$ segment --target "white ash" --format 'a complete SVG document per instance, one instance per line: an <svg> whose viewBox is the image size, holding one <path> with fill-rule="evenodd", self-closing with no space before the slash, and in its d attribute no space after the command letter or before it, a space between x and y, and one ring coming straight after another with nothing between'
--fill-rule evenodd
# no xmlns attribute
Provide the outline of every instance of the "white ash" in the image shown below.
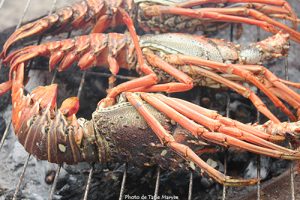
<svg viewBox="0 0 300 200"><path fill-rule="evenodd" d="M271 160L270 157L260 156L260 176L261 180L262 180L266 179L270 171L271 164ZM246 168L244 173L244 178L248 179L251 178L257 178L258 165L257 163L258 159L252 159L251 161Z"/></svg>

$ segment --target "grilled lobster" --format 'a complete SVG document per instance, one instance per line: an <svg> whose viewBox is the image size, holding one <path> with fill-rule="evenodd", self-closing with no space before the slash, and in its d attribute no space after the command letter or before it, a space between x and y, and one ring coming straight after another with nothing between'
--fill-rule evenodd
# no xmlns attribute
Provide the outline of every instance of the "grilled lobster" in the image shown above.
<svg viewBox="0 0 300 200"><path fill-rule="evenodd" d="M296 120L294 114L284 105L280 99L282 99L292 106L297 110L299 117L300 96L286 85L299 87L299 84L286 81L279 79L267 69L259 64L265 60L285 56L289 47L288 42L288 35L279 33L267 39L243 48L238 45L222 40L205 38L200 36L195 36L180 34L145 35L140 37L139 44L142 48L147 64L137 67L137 57L135 53L134 45L129 36L122 34L111 33L107 34L93 34L86 36L81 36L74 39L70 39L42 44L38 46L32 46L26 47L15 52L8 56L4 62L10 62L12 72L19 63L27 62L33 58L39 56L43 56L50 57L49 65L50 70L54 69L56 65L59 65L58 69L61 71L66 69L76 62L82 70L94 66L107 66L113 74L118 73L120 67L130 70L137 70L142 76L134 80L123 83L112 89L108 94L107 98L100 102L102 107L113 105L116 96L122 92L130 91L143 92L179 92L188 90L197 85L214 86L224 85L234 90L245 97L250 99L260 112L276 123L281 122L270 112L266 106L252 90L241 84L246 81L251 83L257 87L271 99L276 106L289 116L291 120ZM4 93L11 88L11 81L0 85L0 93Z"/></svg>
<svg viewBox="0 0 300 200"><path fill-rule="evenodd" d="M9 48L17 41L24 38L45 33L54 33L80 29L92 28L92 33L99 33L111 28L124 24L128 27L134 40L136 40L135 28L133 26L134 22L147 32L186 32L190 33L199 30L209 31L213 27L220 27L219 22L225 22L244 23L254 25L274 34L281 30L291 35L291 39L300 43L300 33L296 31L299 20L288 2L284 0L270 1L272 0L163 0L161 1L153 0L85 0L63 9L55 13L27 24L15 31L6 42L3 48L2 57L6 57ZM294 29L277 21L271 18L287 19L293 23Z"/></svg>
<svg viewBox="0 0 300 200"><path fill-rule="evenodd" d="M181 160L173 158L174 154L168 151L170 149L187 161L193 163L218 182L225 185L240 186L254 184L259 180L255 179L234 179L221 173L210 166L197 155L205 151L206 142L223 146L240 148L252 152L278 158L296 160L300 160L300 153L277 145L264 139L273 140L278 140L281 136L269 134L255 129L251 126L223 117L214 112L179 99L171 98L161 95L146 93L124 93L130 103L120 103L108 108L99 108L93 113L92 120L77 119L75 115L79 108L78 99L73 97L65 100L60 108L56 109L57 85L41 86L35 89L30 94L24 95L24 62L14 67L12 86L12 123L17 137L26 150L40 159L56 163L62 163L75 164L79 162L106 162L127 161L137 165L147 165L155 163L163 167L174 168L179 167ZM172 119L177 123L171 123Z"/></svg>

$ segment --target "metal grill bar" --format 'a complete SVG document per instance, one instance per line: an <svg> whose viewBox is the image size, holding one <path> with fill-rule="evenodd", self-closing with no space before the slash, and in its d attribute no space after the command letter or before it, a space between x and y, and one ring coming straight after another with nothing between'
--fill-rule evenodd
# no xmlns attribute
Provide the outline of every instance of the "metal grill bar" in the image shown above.
<svg viewBox="0 0 300 200"><path fill-rule="evenodd" d="M7 127L6 128L1 140L0 145L0 153L2 148L3 148L4 144L4 143L8 135L11 125L12 122L11 119Z"/></svg>
<svg viewBox="0 0 300 200"><path fill-rule="evenodd" d="M31 0L27 0L23 13L19 21L18 25L17 25L15 30L16 30L20 27L27 12L30 4L31 2Z"/></svg>
<svg viewBox="0 0 300 200"><path fill-rule="evenodd" d="M260 200L261 198L261 186L260 182L261 172L261 163L260 161L261 157L259 154L257 157L257 177L258 181L257 186L257 200Z"/></svg>
<svg viewBox="0 0 300 200"><path fill-rule="evenodd" d="M51 200L53 199L54 193L57 185L59 174L61 169L61 165L59 165L55 173L55 177L50 191L49 198L47 199Z"/></svg>
<svg viewBox="0 0 300 200"><path fill-rule="evenodd" d="M128 165L129 164L125 163L125 167L124 169L122 181L121 186L119 198L119 200L123 200L124 193L125 189L125 185L127 176Z"/></svg>
<svg viewBox="0 0 300 200"><path fill-rule="evenodd" d="M80 80L80 85L78 89L77 97L80 98L84 84L86 75L86 71L84 71L82 75L81 82Z"/></svg>
<svg viewBox="0 0 300 200"><path fill-rule="evenodd" d="M260 179L261 175L261 167L260 163L261 157L260 155L257 155L257 180L258 178L257 187L257 200L260 200L261 198L261 183ZM257 41L260 41L261 36L260 36L261 34L260 29L261 28L257 27ZM256 118L257 123L260 123L260 113L257 109L257 120ZM260 90L258 90L258 95L260 92Z"/></svg>
<svg viewBox="0 0 300 200"><path fill-rule="evenodd" d="M0 5L0 10L4 4L5 0L1 0Z"/></svg>
<svg viewBox="0 0 300 200"><path fill-rule="evenodd" d="M230 117L230 100L231 102L229 94L226 94L227 98L225 99L227 99L226 108L226 117ZM228 152L226 148L225 150L224 155L224 175L228 174L227 173L227 166L228 162L227 161L228 155L227 157ZM223 184L222 199L223 200L225 200L227 195L227 186ZM233 38L233 25L231 25L230 39L232 40Z"/></svg>
<svg viewBox="0 0 300 200"><path fill-rule="evenodd" d="M257 187L257 200L260 200L261 198L261 180L260 182L261 176L261 156L259 155L257 155L257 180L258 178ZM260 123L260 113L257 109L257 120L256 118L257 123ZM258 39L259 37L259 30L258 32ZM261 91L258 91L258 95L259 93Z"/></svg>
<svg viewBox="0 0 300 200"><path fill-rule="evenodd" d="M161 170L160 167L157 167L156 181L154 195L154 200L157 200L158 198L159 187L160 181L160 174Z"/></svg>
<svg viewBox="0 0 300 200"><path fill-rule="evenodd" d="M28 10L31 0L27 0L26 4L20 19L17 26L16 26L15 30L17 30L21 25L27 12L28 12ZM1 142L0 149L0 153L1 151L1 150L8 135L11 125L11 120L10 120L8 125L5 131L6 134L3 135ZM1 4L0 5L0 9L4 3L5 0L2 0ZM0 66L0 70L2 66L2 61L1 59Z"/></svg>
<svg viewBox="0 0 300 200"><path fill-rule="evenodd" d="M90 170L89 173L89 174L85 190L84 195L84 196L83 200L87 200L88 198L88 194L91 183L92 177L94 170L94 166L92 165Z"/></svg>
<svg viewBox="0 0 300 200"><path fill-rule="evenodd" d="M20 189L20 187L23 181L24 177L29 161L29 160L31 156L31 154L28 154L28 155L24 164L22 172L19 178L19 180L17 184L17 185L13 198L13 200L16 200L17 198L18 193Z"/></svg>
<svg viewBox="0 0 300 200"><path fill-rule="evenodd" d="M295 196L295 189L294 174L294 167L293 162L291 162L290 167L290 178L291 192L291 200L295 200L296 199Z"/></svg>
<svg viewBox="0 0 300 200"><path fill-rule="evenodd" d="M229 95L227 93L226 100L227 100L226 105L226 117L230 117L230 102L231 100ZM226 148L225 150L224 155L224 175L228 174L227 173L227 167L228 161L227 163L228 155L227 157L228 152ZM234 24L233 24L230 25L230 29L229 38L232 43L233 41ZM222 200L226 200L227 192L227 188L224 184L223 186L222 195Z"/></svg>
<svg viewBox="0 0 300 200"><path fill-rule="evenodd" d="M192 200L192 195L193 181L193 172L192 171L190 172L189 185L188 200Z"/></svg>
<svg viewBox="0 0 300 200"><path fill-rule="evenodd" d="M226 149L225 151L224 156L224 174L226 177L227 171L227 167L228 155L227 157L228 153ZM226 198L227 192L227 188L224 184L223 186L222 196L222 200L225 200Z"/></svg>
<svg viewBox="0 0 300 200"><path fill-rule="evenodd" d="M290 179L291 195L291 200L295 200L296 199L295 194L295 189L294 172L294 167L293 162L291 162L290 167ZM285 68L285 79L288 80L289 80L289 76L288 71L289 73L289 69L288 54L287 57L286 56L284 64ZM291 142L289 146L292 148ZM289 119L288 121L290 121Z"/></svg>
<svg viewBox="0 0 300 200"><path fill-rule="evenodd" d="M27 157L23 167L23 169L18 181L16 189L13 196L13 200L15 200L16 199L21 185L24 178L25 173L28 165L29 160L31 156L30 153ZM21 17L19 21L17 27L16 25L16 29L20 27L25 16L28 10L31 0L27 0L27 2L24 9ZM1 150L5 140L8 134L8 132L10 128L11 124L11 119L9 123L9 124L5 131L5 135L4 133L1 143L1 145L0 150ZM0 5L0 9L4 3L4 0L2 0Z"/></svg>
<svg viewBox="0 0 300 200"><path fill-rule="evenodd" d="M261 156L259 155L257 155L257 180L258 178L257 187L257 200L260 200L261 198L261 180L260 182L261 176ZM257 109L257 120L256 118L257 123L260 123L260 113ZM260 38L260 32L258 28L257 36L258 34L257 38ZM258 91L258 95L260 92L261 91Z"/></svg>

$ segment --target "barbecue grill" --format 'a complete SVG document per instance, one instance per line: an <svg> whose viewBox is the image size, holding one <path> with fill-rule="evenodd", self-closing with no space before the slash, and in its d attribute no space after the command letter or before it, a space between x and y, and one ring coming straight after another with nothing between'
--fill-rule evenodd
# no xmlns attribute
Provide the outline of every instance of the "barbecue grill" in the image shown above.
<svg viewBox="0 0 300 200"><path fill-rule="evenodd" d="M25 20L24 20L29 13L33 13L31 6L34 2L39 3L35 0L24 0L22 2L16 0L9 2L5 0L0 0L0 18L1 16L1 11L4 10L10 9L11 13L15 12L13 7L6 5L12 2L16 2L16 5L22 4L23 8L22 16L18 19L18 23L10 24L12 26L17 25L16 29L21 26ZM263 199L264 184L258 183L255 188L248 188L250 192L245 196L238 196L233 197L234 192L229 192L227 187L223 186L221 196L222 200L229 199L247 199L245 198L254 199ZM288 178L290 187L290 194L289 199L296 199L297 193L296 195L297 188L294 183L293 164L290 164L288 171L287 171L267 184L266 188L271 187L274 182L279 182ZM94 76L108 79L110 75L106 72L98 71L85 71L76 73L81 73L81 76L77 90L77 97L80 98L84 90L84 86L88 76ZM30 159L32 159L32 155L28 154L22 167L22 171L18 178L12 198L13 199L21 199L18 195L26 177L26 171L28 167ZM128 177L129 164L124 163L123 166L122 180L119 189L119 200L134 198L134 196L129 197L126 191L126 186L131 183L127 181ZM50 178L53 177L53 182L49 190L48 197L42 197L45 199L56 199L55 194L60 174L63 166L56 166L55 173L51 173ZM77 199L91 199L90 194L90 189L93 178L93 175L96 169L95 164L89 166L84 193ZM149 200L152 196L154 200L160 198L157 198L165 193L159 189L160 187L162 170L158 167L155 172L154 190L151 196L146 195ZM187 192L186 199L190 200L193 199L193 186L195 183L195 175L191 171L188 177ZM11 124L10 120L7 120L6 128L0 143L0 154L3 154L3 148L7 141L6 140L11 130ZM290 57L283 60L284 66L280 69L284 69L283 73L285 79L289 79L289 71L292 67L289 61ZM230 116L231 108L230 104L232 99L230 95L226 95L226 106L224 113L228 116ZM47 0L47 4L51 3L49 14L53 12L56 7L61 7L61 2L54 0ZM234 25L231 25L230 30L220 31L227 35L230 40L234 40ZM257 168L257 178L261 177L261 157L257 156L256 160ZM122 74L117 77L119 81L123 81L132 79L132 74ZM228 166L228 153L225 151L223 164L225 173L226 173ZM55 82L58 76L62 76L55 71L52 75L52 83ZM257 30L256 39L259 40L261 34L265 34ZM35 43L39 43L46 38L41 37L36 40ZM37 69L37 67L32 62L29 68L33 69ZM196 96L201 100L201 91L197 90L198 92ZM258 111L256 117L257 122L261 121ZM290 51L295 51L297 47L293 44ZM292 2L292 4L296 5L300 8L300 2ZM0 199L2 199L1 195L6 192L2 192L0 183ZM108 83L103 86L104 91L109 84ZM73 34L70 32L66 37L69 37ZM26 184L35 184L30 182ZM68 4L68 2L64 2L64 4ZM41 13L45 13L44 9ZM43 68L42 71L48 68Z"/></svg>

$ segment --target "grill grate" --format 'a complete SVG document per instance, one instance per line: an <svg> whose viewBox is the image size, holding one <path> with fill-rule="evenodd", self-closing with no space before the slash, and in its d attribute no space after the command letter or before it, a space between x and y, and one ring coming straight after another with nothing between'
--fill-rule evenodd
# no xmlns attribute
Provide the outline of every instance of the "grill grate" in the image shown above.
<svg viewBox="0 0 300 200"><path fill-rule="evenodd" d="M16 199L22 183L25 177L25 173L31 156L29 153L24 163L23 169L18 181L14 194L13 199ZM84 71L82 75L79 88L78 89L77 97L80 98L83 88L85 80L87 74L95 74L102 77L110 77L110 75L105 73L94 72ZM91 165L87 181L83 198L84 200L88 199L89 190L91 185L93 173L94 173L94 165ZM119 200L123 200L126 185L126 181L128 168L128 164L126 162L125 165L122 181L120 189L120 193ZM49 199L53 199L58 179L61 169L61 164L57 168L53 184L49 193ZM290 166L291 199L295 200L295 187L294 182L293 163ZM156 178L154 195L154 199L157 199L159 192L160 176L161 170L157 167ZM20 27L29 8L31 0L27 0L21 17L16 28L16 29ZM0 144L0 153L8 134L11 127L11 120L7 126L1 141ZM188 199L191 200L192 199L193 177L193 173L191 170L189 180ZM257 156L257 177L260 178L261 165L260 162L260 156ZM288 80L288 71L289 69L288 56L285 60L285 79ZM226 116L229 116L230 110L229 103L230 105L230 97L228 94L227 97ZM261 186L259 181L257 187L257 199L260 200L261 198ZM116 78L122 80L131 80L134 78L127 76L117 75ZM227 187L223 186L222 200L226 200L227 196ZM224 172L226 175L227 169L227 157L228 159L227 153L225 153L224 162ZM57 3L57 0L53 0L52 7L49 13L50 14L52 13ZM230 40L233 40L233 26L231 26L230 36ZM5 0L0 0L0 9L4 6ZM52 82L54 82L56 78L57 71L54 71ZM257 114L257 122L261 121L260 120L260 116L258 111ZM258 41L260 37L260 32L258 28L257 36ZM38 45L42 40L42 36L37 43ZM1 67L1 60L0 62L0 69ZM69 37L71 33L67 36Z"/></svg>

